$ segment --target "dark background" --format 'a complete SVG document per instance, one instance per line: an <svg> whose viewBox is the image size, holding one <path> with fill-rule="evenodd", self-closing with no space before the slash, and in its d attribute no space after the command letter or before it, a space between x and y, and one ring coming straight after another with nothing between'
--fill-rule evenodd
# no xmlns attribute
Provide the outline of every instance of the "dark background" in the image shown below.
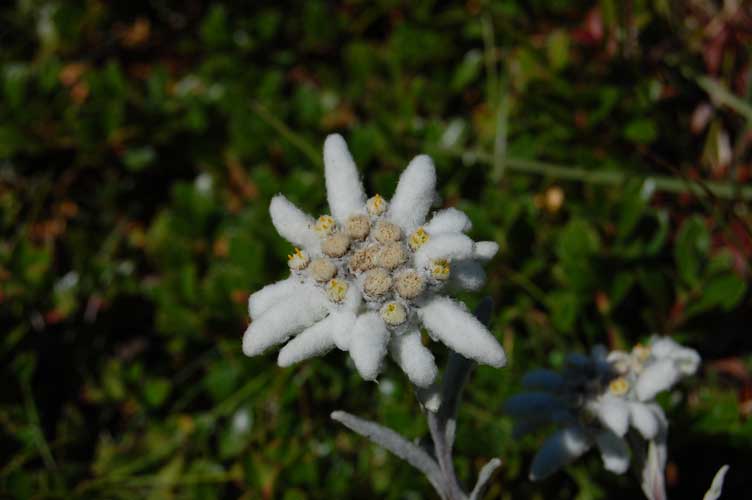
<svg viewBox="0 0 752 500"><path fill-rule="evenodd" d="M501 252L490 264L487 291L498 305L491 326L512 361L506 369L479 368L474 374L462 408L457 448L459 476L468 484L492 455L504 459L487 498L638 498L639 483L604 471L596 452L540 484L527 482L527 468L544 434L516 441L501 407L528 368L560 365L566 351L585 351L598 342L624 349L654 333L670 335L702 353L702 371L660 399L671 421L668 479L671 498L700 498L720 465L731 463L725 498L741 498L751 490L752 422L750 267L750 159L752 18L749 3L726 1L585 1L416 2L410 8L398 1L215 2L18 0L0 11L0 496L15 498L433 498L431 486L411 468L329 420L330 411L343 408L419 438L427 430L406 378L390 365L377 384L362 382L342 352L280 370L273 354L248 360L240 351L248 293L284 275L289 247L273 230L267 210L270 197L281 191L314 215L326 209L320 147L329 132L345 135L370 191L390 196L399 173L413 155L426 152L436 161L443 204L464 209L474 222L473 238L499 241Z"/></svg>

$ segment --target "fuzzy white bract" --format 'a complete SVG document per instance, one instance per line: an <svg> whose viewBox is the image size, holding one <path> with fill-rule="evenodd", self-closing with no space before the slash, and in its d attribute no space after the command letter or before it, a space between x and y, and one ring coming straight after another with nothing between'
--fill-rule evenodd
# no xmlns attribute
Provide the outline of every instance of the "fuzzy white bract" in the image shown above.
<svg viewBox="0 0 752 500"><path fill-rule="evenodd" d="M524 387L530 391L512 397L505 404L506 412L519 420L515 430L518 436L552 423L562 428L547 439L533 460L530 475L531 480L542 479L574 460L595 445L599 448L605 468L617 474L625 473L630 463L630 450L625 437L629 432L635 438L650 442L667 432L667 421L664 413L654 399L658 393L669 389L683 377L695 373L700 363L700 358L696 351L682 346L666 337L653 337L647 346L638 345L630 352L614 351L608 354L602 346L595 347L589 356L572 354L567 357L563 371L535 370L526 374L522 382Z"/></svg>
<svg viewBox="0 0 752 500"><path fill-rule="evenodd" d="M359 373L366 380L376 380L387 351L416 386L427 387L434 381L437 371L433 355L421 340L421 326L425 327L430 337L443 343L464 356L495 367L502 367L506 361L505 353L495 338L463 305L445 296L450 288L477 290L485 283L485 273L481 264L494 256L498 249L496 242L475 242L464 234L471 228L470 219L462 212L453 208L439 210L426 222L436 191L436 173L431 159L423 154L412 160L401 176L394 195L390 201L377 194L367 199L354 162L342 137L333 134L326 139L324 153L327 196L331 214L313 218L302 212L282 195L275 196L270 203L271 218L277 232L296 247L289 256L290 277L257 291L249 298L249 313L252 321L243 338L243 352L250 357L291 339L280 351L277 363L284 367L335 348L348 351Z"/></svg>

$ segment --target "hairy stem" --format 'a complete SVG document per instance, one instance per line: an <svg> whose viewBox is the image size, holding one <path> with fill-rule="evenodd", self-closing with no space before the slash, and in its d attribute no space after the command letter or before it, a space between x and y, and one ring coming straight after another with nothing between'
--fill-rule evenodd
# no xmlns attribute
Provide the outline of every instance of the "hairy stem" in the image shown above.
<svg viewBox="0 0 752 500"><path fill-rule="evenodd" d="M436 413L431 412L427 412L428 425L433 442L437 459L444 479L446 495L449 500L463 500L467 497L459 485L453 463L452 454L452 444L448 441L445 427L440 420Z"/></svg>

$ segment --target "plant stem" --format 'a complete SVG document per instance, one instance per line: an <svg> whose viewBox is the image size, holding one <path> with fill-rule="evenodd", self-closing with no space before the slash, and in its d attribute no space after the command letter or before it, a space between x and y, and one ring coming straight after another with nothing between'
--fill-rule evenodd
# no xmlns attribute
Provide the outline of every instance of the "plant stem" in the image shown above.
<svg viewBox="0 0 752 500"><path fill-rule="evenodd" d="M263 121L273 128L285 139L300 151L307 156L314 165L323 166L320 151L299 134L294 131L259 102L253 100L250 104L251 110Z"/></svg>
<svg viewBox="0 0 752 500"><path fill-rule="evenodd" d="M504 160L504 169L518 173L542 175L564 180L569 180L592 184L608 185L613 186L622 185L630 178L642 179L647 182L652 182L657 191L676 193L684 193L688 192L698 196L706 195L706 191L719 198L747 201L752 200L752 187L739 185L733 182L705 181L689 184L683 179L678 179L673 177L635 174L617 170L596 170L575 166L571 167L540 161L511 157L507 156ZM457 157L461 157L471 154L480 162L491 165L495 164L493 155L482 151L474 150L469 151L457 148L433 147L431 152Z"/></svg>
<svg viewBox="0 0 752 500"><path fill-rule="evenodd" d="M466 496L458 483L452 457L452 445L448 442L445 425L443 425L437 414L429 411L427 414L428 425L433 442L437 459L444 479L446 495L448 500L465 500Z"/></svg>

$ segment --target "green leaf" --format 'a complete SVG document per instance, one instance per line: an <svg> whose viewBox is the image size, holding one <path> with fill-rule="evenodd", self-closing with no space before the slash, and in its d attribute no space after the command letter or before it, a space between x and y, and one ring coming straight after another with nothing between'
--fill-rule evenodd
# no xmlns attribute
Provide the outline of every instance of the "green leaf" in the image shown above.
<svg viewBox="0 0 752 500"><path fill-rule="evenodd" d="M170 393L171 387L171 382L165 378L154 378L146 381L143 392L146 403L152 408L156 408L162 405Z"/></svg>
<svg viewBox="0 0 752 500"><path fill-rule="evenodd" d="M450 87L454 91L459 91L463 89L472 82L477 79L482 69L483 62L482 51L474 49L467 52L461 63L457 67L454 72Z"/></svg>
<svg viewBox="0 0 752 500"><path fill-rule="evenodd" d="M569 59L569 36L565 30L560 29L552 32L547 40L547 52L548 58L554 70L560 70L567 66Z"/></svg>
<svg viewBox="0 0 752 500"><path fill-rule="evenodd" d="M572 219L565 227L559 235L556 248L557 255L563 260L572 260L587 257L598 252L600 248L600 239L598 233L589 223L582 219Z"/></svg>
<svg viewBox="0 0 752 500"><path fill-rule="evenodd" d="M743 279L734 274L724 274L726 275L716 276L702 286L702 295L697 301L688 305L685 311L685 315L687 318L717 307L725 311L729 311L736 306L746 293L747 285Z"/></svg>
<svg viewBox="0 0 752 500"><path fill-rule="evenodd" d="M624 129L624 137L631 142L641 144L647 144L653 142L657 136L657 127L653 121L648 119L636 119L627 124Z"/></svg>
<svg viewBox="0 0 752 500"><path fill-rule="evenodd" d="M235 388L239 379L240 371L234 364L222 363L212 366L204 380L205 385L212 398L216 401L220 401L229 396Z"/></svg>
<svg viewBox="0 0 752 500"><path fill-rule="evenodd" d="M699 285L702 271L707 258L710 246L710 235L701 216L692 216L684 221L677 234L674 249L674 257L679 275L683 279L684 283L693 287Z"/></svg>
<svg viewBox="0 0 752 500"><path fill-rule="evenodd" d="M224 6L217 4L213 4L209 10L201 25L200 31L203 42L210 47L219 47L230 42L230 29L228 25L227 13Z"/></svg>
<svg viewBox="0 0 752 500"><path fill-rule="evenodd" d="M619 239L626 239L634 229L643 214L653 192L654 183L649 180L644 181L631 181L626 184L623 189L621 200L617 208L618 212L618 221L617 226Z"/></svg>
<svg viewBox="0 0 752 500"><path fill-rule="evenodd" d="M128 149L123 156L123 162L127 168L133 171L140 171L153 164L156 158L156 154L153 148L149 146L144 146L144 147Z"/></svg>
<svg viewBox="0 0 752 500"><path fill-rule="evenodd" d="M548 300L548 305L551 312L551 319L554 327L561 331L568 332L572 331L579 312L579 302L576 294L572 292L563 291L556 291L550 294Z"/></svg>
<svg viewBox="0 0 752 500"><path fill-rule="evenodd" d="M253 424L253 414L249 406L243 406L234 413L230 420L229 425L224 426L221 432L219 442L219 454L222 459L232 458L238 455L249 446L249 440Z"/></svg>

